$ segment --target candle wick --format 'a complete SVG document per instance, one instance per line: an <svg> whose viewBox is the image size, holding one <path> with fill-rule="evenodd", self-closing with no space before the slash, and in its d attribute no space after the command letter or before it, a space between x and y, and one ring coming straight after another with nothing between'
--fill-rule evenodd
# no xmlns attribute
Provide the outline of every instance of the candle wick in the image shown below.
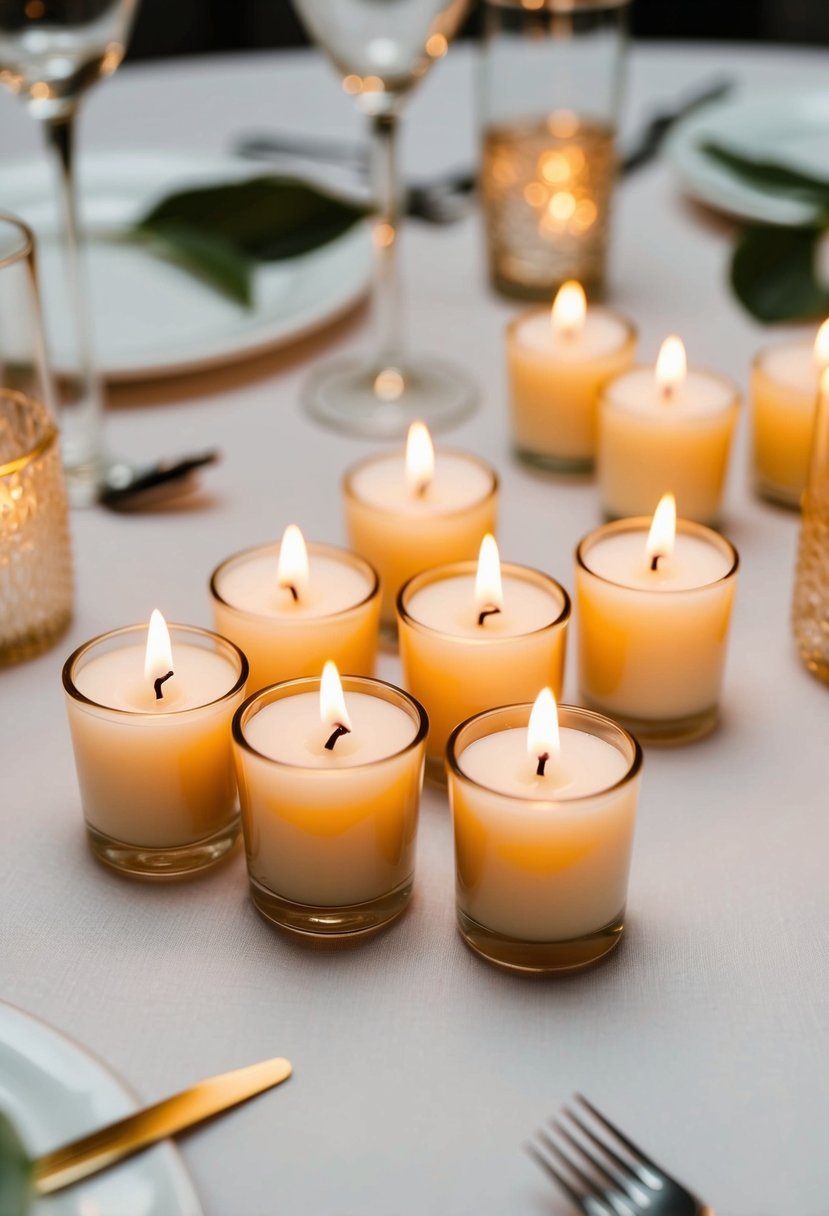
<svg viewBox="0 0 829 1216"><path fill-rule="evenodd" d="M334 730L324 745L326 750L333 751L333 750L338 739L342 736L350 733L349 728L337 723Z"/></svg>
<svg viewBox="0 0 829 1216"><path fill-rule="evenodd" d="M660 554L656 554L651 558L650 569L651 571L656 572L658 569L658 564L661 556L664 556Z"/></svg>
<svg viewBox="0 0 829 1216"><path fill-rule="evenodd" d="M498 614L502 611L498 606L490 606L485 608L479 613L478 620L478 626L482 626L486 618L491 615Z"/></svg>
<svg viewBox="0 0 829 1216"><path fill-rule="evenodd" d="M430 485L430 480L425 480L418 483L415 490L416 497L420 498L424 498Z"/></svg>
<svg viewBox="0 0 829 1216"><path fill-rule="evenodd" d="M541 777L545 776L545 767L550 757L548 752L543 752L538 758L538 762L536 771L536 775Z"/></svg>
<svg viewBox="0 0 829 1216"><path fill-rule="evenodd" d="M668 402L672 400L674 392L674 386L670 384L663 384L663 401Z"/></svg>
<svg viewBox="0 0 829 1216"><path fill-rule="evenodd" d="M154 686L155 696L157 700L161 700L163 696L162 685L174 675L173 670L170 670L164 675L157 678L154 682Z"/></svg>
<svg viewBox="0 0 829 1216"><path fill-rule="evenodd" d="M282 586L289 591L292 597L294 602L299 602L299 594L296 586L290 583L286 583Z"/></svg>

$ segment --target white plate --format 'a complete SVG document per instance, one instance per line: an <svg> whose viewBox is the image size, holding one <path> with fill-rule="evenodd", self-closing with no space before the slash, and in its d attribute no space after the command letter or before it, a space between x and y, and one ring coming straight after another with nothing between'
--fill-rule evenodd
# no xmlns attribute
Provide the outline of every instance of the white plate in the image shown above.
<svg viewBox="0 0 829 1216"><path fill-rule="evenodd" d="M0 1001L0 1109L11 1116L30 1153L36 1156L136 1110L137 1102L106 1068L77 1045L44 1023ZM202 1216L201 1208L177 1151L169 1144L161 1144L109 1170L34 1204L33 1216L172 1216Z"/></svg>
<svg viewBox="0 0 829 1216"><path fill-rule="evenodd" d="M676 124L666 142L665 153L688 194L736 217L770 223L795 224L808 222L815 217L816 209L805 203L758 190L744 183L700 150L699 143L711 139L750 157L771 160L829 180L829 91L799 91L789 90L735 96L715 102L692 113Z"/></svg>
<svg viewBox="0 0 829 1216"><path fill-rule="evenodd" d="M154 201L181 187L259 175L263 169L238 160L151 152L113 152L81 158L77 171L83 219L88 238L96 358L101 373L110 380L125 381L179 374L237 360L298 339L344 313L365 294L371 277L371 250L367 224L360 224L332 243L302 257L264 265L256 270L254 308L240 307L177 267L135 246L114 243L103 238L138 219ZM34 227L38 241L47 331L53 365L59 370L66 364L65 324L68 313L58 248L59 223L50 168L43 159L0 165L0 209L18 214Z"/></svg>

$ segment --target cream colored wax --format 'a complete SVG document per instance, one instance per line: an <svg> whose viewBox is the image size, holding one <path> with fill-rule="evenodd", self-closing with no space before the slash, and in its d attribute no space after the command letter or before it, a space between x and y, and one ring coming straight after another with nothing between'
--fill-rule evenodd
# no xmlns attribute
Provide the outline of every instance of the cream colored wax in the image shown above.
<svg viewBox="0 0 829 1216"><path fill-rule="evenodd" d="M607 384L601 394L599 410L598 481L604 509L610 517L638 516L650 511L666 487L670 487L676 498L678 513L685 518L707 523L718 518L739 405L739 393L730 382L705 372L692 370L668 391L657 382L653 367L638 367Z"/></svg>
<svg viewBox="0 0 829 1216"><path fill-rule="evenodd" d="M457 758L458 767L473 785L458 780L450 783L455 837L459 908L475 922L496 933L527 942L562 942L592 933L619 920L624 911L640 778L625 781L632 763L618 748L584 729L560 727L560 757L539 777L527 751L527 729L515 728L496 731L470 743Z"/></svg>
<svg viewBox="0 0 829 1216"><path fill-rule="evenodd" d="M659 734L659 725L709 717L713 726L722 680L738 558L732 546L714 531L680 520L672 555L659 558L657 570L652 570L645 551L650 520L623 520L595 531L582 541L576 553L576 604L579 617L579 660L581 695L586 704L619 718L647 738L648 725Z"/></svg>
<svg viewBox="0 0 829 1216"><path fill-rule="evenodd" d="M344 679L351 732L338 739L332 750L324 748L331 729L321 724L319 691L291 692L264 705L241 725L246 747L235 743L249 871L252 880L285 900L308 906L342 907L371 901L396 889L414 874L414 851L423 763L423 741L416 742L420 723L411 713L378 696L351 690Z"/></svg>
<svg viewBox="0 0 829 1216"><path fill-rule="evenodd" d="M145 644L132 642L138 631L127 631L128 643L78 660L69 676L79 696L67 695L66 702L85 817L91 828L122 844L158 849L191 844L223 830L236 814L236 790L230 742L230 718L244 695L244 680L240 681L240 663L213 650L178 639L173 625L173 677L163 684L163 698L156 699L152 681L144 675Z"/></svg>
<svg viewBox="0 0 829 1216"><path fill-rule="evenodd" d="M398 621L404 685L428 709L430 728L427 749L430 760L439 761L441 774L447 737L459 722L484 709L531 700L540 685L549 685L559 697L562 685L570 604L565 591L552 578L528 568L506 564L502 571L503 608L486 616L479 625L480 606L475 597L475 563L462 563L425 572L404 587Z"/></svg>
<svg viewBox="0 0 829 1216"><path fill-rule="evenodd" d="M755 487L761 495L797 508L806 485L812 433L817 404L820 372L829 360L829 328L821 327L827 336L822 344L802 342L767 348L756 358L751 371L751 398L753 445L753 471Z"/></svg>
<svg viewBox="0 0 829 1216"><path fill-rule="evenodd" d="M634 358L636 332L625 319L605 308L588 307L583 322L572 328L554 325L549 308L531 310L518 317L507 330L507 355L514 441L518 452L531 460L564 469L590 469L596 455L598 396L601 386L627 369Z"/></svg>
<svg viewBox="0 0 829 1216"><path fill-rule="evenodd" d="M386 624L395 621L395 599L401 586L413 575L432 566L475 557L484 534L494 531L497 501L497 477L490 467L470 455L439 450L435 455L434 474L423 490L414 489L407 479L403 452L378 455L354 467L346 476L344 484L346 519L350 545L373 564L381 576L383 592L381 618Z"/></svg>
<svg viewBox="0 0 829 1216"><path fill-rule="evenodd" d="M380 601L377 576L370 566L356 556L330 546L308 545L308 573L296 596L279 581L280 545L265 546L240 553L221 564L210 581L216 630L231 639L246 653L251 667L250 686L254 688L296 677L319 674L326 659L333 659L341 670L371 676L376 656Z"/></svg>

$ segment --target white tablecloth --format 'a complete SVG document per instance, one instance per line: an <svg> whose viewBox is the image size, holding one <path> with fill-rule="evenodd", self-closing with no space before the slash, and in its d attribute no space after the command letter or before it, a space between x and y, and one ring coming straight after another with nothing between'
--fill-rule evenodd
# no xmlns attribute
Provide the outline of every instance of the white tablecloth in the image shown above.
<svg viewBox="0 0 829 1216"><path fill-rule="evenodd" d="M87 852L59 678L63 658L83 639L163 607L170 619L210 624L207 574L230 551L275 537L293 519L313 538L343 542L340 472L368 446L314 427L299 410L299 385L315 359L370 343L365 309L319 338L243 366L112 392L111 447L140 457L219 444L225 462L206 477L199 509L124 519L97 509L73 516L78 607L70 636L39 660L1 672L0 994L89 1044L149 1101L214 1072L273 1054L288 1054L297 1069L291 1084L191 1136L182 1146L209 1216L538 1214L567 1210L520 1148L523 1138L577 1087L590 1095L725 1214L818 1213L829 1185L825 1148L829 1087L826 1054L829 821L826 792L826 691L798 665L787 626L798 518L758 503L747 492L744 418L731 474L726 529L743 556L721 725L715 736L686 750L647 752L626 938L605 966L554 982L530 982L491 970L466 950L455 932L451 835L445 796L430 788L424 794L415 897L409 913L392 930L357 950L318 954L285 941L252 911L242 853L204 880L160 887L131 883L97 865ZM447 229L411 227L404 240L409 329L416 346L449 355L476 372L483 407L452 439L492 460L502 472L501 549L506 558L543 567L570 585L573 543L599 519L594 487L529 473L510 457L501 334L514 309L486 292L478 221ZM354 134L359 122L330 69L312 55L262 54L127 68L90 98L82 138L89 149L159 146L214 152L251 125ZM725 288L728 226L680 199L666 169L654 165L619 188L612 265L613 300L640 323L642 355L651 356L669 330L684 335L692 362L723 370L745 385L750 358L766 336L740 312ZM660 47L634 50L628 122L718 70L748 85L824 83L826 52ZM471 158L473 137L471 57L462 49L437 68L411 106L403 145L408 170L423 173ZM37 147L33 126L5 94L0 100L3 156ZM398 662L386 657L380 673L394 680Z"/></svg>

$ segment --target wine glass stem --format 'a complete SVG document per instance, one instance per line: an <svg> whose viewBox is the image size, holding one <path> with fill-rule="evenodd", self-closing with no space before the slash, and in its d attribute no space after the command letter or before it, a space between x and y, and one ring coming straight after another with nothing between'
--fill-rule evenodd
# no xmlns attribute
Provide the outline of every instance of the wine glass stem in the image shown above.
<svg viewBox="0 0 829 1216"><path fill-rule="evenodd" d="M102 394L93 359L90 323L76 194L74 166L74 131L75 111L44 123L46 141L57 163L60 207L63 227L63 258L69 307L63 327L71 346L66 353L66 364L60 386L62 447L70 500L77 505L86 505L95 499L103 469L102 436L103 409Z"/></svg>
<svg viewBox="0 0 829 1216"><path fill-rule="evenodd" d="M372 179L376 208L374 235L377 261L374 306L379 340L378 363L381 368L393 367L401 352L402 343L401 304L397 251L399 231L399 197L397 163L397 137L398 121L396 113L383 113L372 117Z"/></svg>

